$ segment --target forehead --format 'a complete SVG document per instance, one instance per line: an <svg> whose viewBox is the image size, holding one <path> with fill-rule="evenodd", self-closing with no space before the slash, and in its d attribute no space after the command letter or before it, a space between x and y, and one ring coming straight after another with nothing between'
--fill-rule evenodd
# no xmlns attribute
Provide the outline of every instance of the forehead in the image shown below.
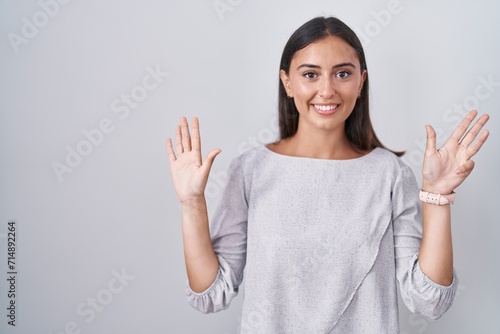
<svg viewBox="0 0 500 334"><path fill-rule="evenodd" d="M356 65L359 65L359 59L355 49L351 47L348 43L341 38L336 36L328 36L315 41L304 48L296 52L292 59L292 64L299 64L307 63L319 65L324 64L328 66L346 62L350 62Z"/></svg>

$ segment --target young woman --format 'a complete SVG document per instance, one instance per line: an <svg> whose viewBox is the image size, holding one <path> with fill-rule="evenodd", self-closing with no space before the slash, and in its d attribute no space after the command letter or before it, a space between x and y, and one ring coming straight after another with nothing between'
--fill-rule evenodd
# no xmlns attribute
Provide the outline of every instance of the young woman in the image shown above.
<svg viewBox="0 0 500 334"><path fill-rule="evenodd" d="M212 163L220 150L212 150L202 162L198 119L193 118L191 134L185 117L176 130L176 154L169 138L167 145L174 187L182 204L183 236L189 285L187 292L189 302L202 312L216 312L226 308L237 293L245 272L245 292L241 333L399 333L397 294L397 279L402 298L409 309L434 319L439 317L451 306L458 284L453 268L450 211L455 189L467 178L475 164L469 159L476 154L488 137L488 131L479 132L490 117L483 115L470 127L478 112L470 112L440 149L436 150L436 134L432 127L427 125L427 144L423 166L423 181L420 192L412 171L399 159L400 153L387 150L376 137L369 116L368 71L361 43L352 30L338 19L318 17L304 24L290 38L284 49L280 65L279 102L280 141L248 151L233 161L229 169L229 179L219 207L209 227L204 191Z"/></svg>

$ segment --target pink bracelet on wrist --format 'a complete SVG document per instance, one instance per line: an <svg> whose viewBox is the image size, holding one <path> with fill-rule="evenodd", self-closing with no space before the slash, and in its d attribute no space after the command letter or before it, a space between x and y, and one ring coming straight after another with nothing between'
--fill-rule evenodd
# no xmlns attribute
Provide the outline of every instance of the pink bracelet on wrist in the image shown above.
<svg viewBox="0 0 500 334"><path fill-rule="evenodd" d="M423 190L420 190L419 195L420 200L426 203L437 205L445 205L454 204L455 198L455 192L450 193L452 194L446 195L436 194L427 192Z"/></svg>

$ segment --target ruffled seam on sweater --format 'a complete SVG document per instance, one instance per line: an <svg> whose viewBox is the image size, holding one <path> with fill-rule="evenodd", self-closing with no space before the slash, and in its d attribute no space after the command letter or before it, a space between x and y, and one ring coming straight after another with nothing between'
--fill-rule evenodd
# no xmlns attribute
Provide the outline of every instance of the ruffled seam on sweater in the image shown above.
<svg viewBox="0 0 500 334"><path fill-rule="evenodd" d="M411 258L414 263L411 276L410 278L413 291L421 300L425 300L425 303L421 303L420 308L418 305L414 305L415 309L414 312L424 315L434 320L439 319L452 305L458 286L458 278L454 268L452 283L448 286L442 285L437 283L432 280L422 271L418 261L418 253ZM435 299L436 293L438 296L437 300Z"/></svg>

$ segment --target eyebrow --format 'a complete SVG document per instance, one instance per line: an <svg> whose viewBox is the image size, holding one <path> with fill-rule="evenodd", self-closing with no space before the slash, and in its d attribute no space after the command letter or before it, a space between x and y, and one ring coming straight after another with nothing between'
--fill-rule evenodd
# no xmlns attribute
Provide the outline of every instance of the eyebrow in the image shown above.
<svg viewBox="0 0 500 334"><path fill-rule="evenodd" d="M310 64L305 63L297 67L297 71L298 70L304 67L309 68L314 68L318 69L322 68L318 65ZM356 66L354 64L347 62L343 63L341 63L333 66L332 68L336 68L348 66L349 67L353 67L355 70Z"/></svg>

